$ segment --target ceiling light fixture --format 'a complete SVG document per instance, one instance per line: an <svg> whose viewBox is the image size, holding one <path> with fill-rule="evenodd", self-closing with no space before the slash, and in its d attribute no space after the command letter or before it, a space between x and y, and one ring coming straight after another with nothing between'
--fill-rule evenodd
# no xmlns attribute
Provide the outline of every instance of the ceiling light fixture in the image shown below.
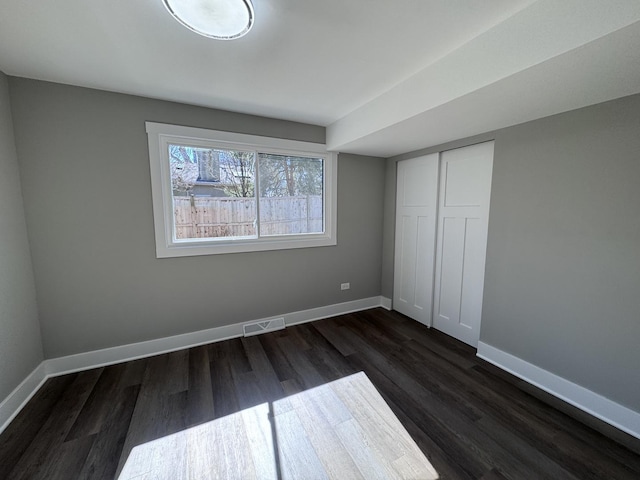
<svg viewBox="0 0 640 480"><path fill-rule="evenodd" d="M251 29L254 19L254 13L251 0L163 0L166 7L173 17L186 27L196 33L210 38L226 40L230 40L242 37Z"/></svg>

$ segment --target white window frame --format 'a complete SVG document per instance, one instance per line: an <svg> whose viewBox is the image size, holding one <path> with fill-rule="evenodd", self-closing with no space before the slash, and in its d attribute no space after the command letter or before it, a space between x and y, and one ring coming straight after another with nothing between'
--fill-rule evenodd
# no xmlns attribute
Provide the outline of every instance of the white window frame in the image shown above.
<svg viewBox="0 0 640 480"><path fill-rule="evenodd" d="M337 244L336 232L337 228L337 153L326 151L326 145L314 143L190 127L150 122L146 122L146 130L148 137L153 209L157 258L205 255L316 247L332 246ZM203 146L296 156L322 158L324 162L323 197L324 233L270 236L254 238L228 238L174 240L174 220L172 191L169 167L168 143L187 144L197 146Z"/></svg>

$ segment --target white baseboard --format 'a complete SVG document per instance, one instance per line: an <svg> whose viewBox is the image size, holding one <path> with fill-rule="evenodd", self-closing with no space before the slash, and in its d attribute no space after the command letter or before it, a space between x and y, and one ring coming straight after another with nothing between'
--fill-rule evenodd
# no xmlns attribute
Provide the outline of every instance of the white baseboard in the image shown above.
<svg viewBox="0 0 640 480"><path fill-rule="evenodd" d="M287 326L294 325L331 317L355 312L382 306L382 301L383 297L377 296L363 299L330 305L283 315Z"/></svg>
<svg viewBox="0 0 640 480"><path fill-rule="evenodd" d="M392 308L392 301L391 299L387 297L381 296L381 304L380 306L385 309L390 311Z"/></svg>
<svg viewBox="0 0 640 480"><path fill-rule="evenodd" d="M242 325L252 322L260 322L284 316L286 326L299 324L377 307L385 307L391 300L381 296L367 298L259 319L168 337L114 347L45 360L0 404L0 434L37 391L47 378L109 365L184 349L206 344L243 336Z"/></svg>
<svg viewBox="0 0 640 480"><path fill-rule="evenodd" d="M48 377L46 371L46 361L42 361L0 404L0 434L8 425L45 382Z"/></svg>
<svg viewBox="0 0 640 480"><path fill-rule="evenodd" d="M640 413L632 410L594 392L512 355L487 344L479 342L477 356L485 360L560 399L621 430L628 434L640 439Z"/></svg>
<svg viewBox="0 0 640 480"><path fill-rule="evenodd" d="M123 362L184 349L215 342L243 336L243 325L247 323L261 322L276 318L284 317L286 326L294 325L381 306L382 297L377 296L295 312L288 313L266 318L249 320L245 322L147 341L88 352L46 360L48 376L55 376Z"/></svg>

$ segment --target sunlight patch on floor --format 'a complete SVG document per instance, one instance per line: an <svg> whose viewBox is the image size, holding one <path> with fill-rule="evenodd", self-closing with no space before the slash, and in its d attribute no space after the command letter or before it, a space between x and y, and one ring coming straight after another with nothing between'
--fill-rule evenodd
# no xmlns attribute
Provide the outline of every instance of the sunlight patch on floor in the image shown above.
<svg viewBox="0 0 640 480"><path fill-rule="evenodd" d="M270 403L264 403L198 426L139 445L132 450L118 480L145 479L284 479L288 480L311 479L417 479L426 480L439 478L436 471L409 435L364 373L361 372Z"/></svg>

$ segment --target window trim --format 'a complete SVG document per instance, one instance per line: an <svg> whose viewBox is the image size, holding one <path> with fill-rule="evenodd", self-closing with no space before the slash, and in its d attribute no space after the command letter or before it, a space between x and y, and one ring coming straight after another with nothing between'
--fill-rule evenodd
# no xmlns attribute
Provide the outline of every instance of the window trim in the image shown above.
<svg viewBox="0 0 640 480"><path fill-rule="evenodd" d="M332 246L337 244L337 153L326 151L326 145L322 144L207 129L150 122L146 122L148 141L156 250L156 258L163 258L262 251L286 249ZM259 237L255 238L217 239L195 239L191 241L173 241L173 202L170 178L168 153L166 145L170 143L191 142L196 147L200 141L202 146L218 145L225 148L243 150L255 150L261 153L287 154L323 158L324 162L323 195L324 233Z"/></svg>

